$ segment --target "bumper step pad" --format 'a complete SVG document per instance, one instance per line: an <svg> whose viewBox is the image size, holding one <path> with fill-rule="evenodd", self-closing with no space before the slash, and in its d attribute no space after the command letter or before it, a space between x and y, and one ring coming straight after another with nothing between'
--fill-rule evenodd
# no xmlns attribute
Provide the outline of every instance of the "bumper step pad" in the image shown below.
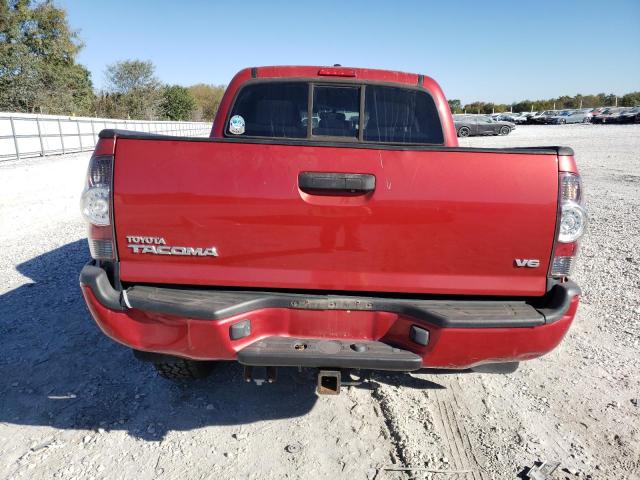
<svg viewBox="0 0 640 480"><path fill-rule="evenodd" d="M522 300L431 300L396 298L366 297L249 291L196 290L142 286L135 286L127 289L128 301L132 308L204 320L217 320L263 308L287 308L309 310L340 310L393 312L435 325L443 327L473 328L514 327L527 327L545 324L545 317L531 305Z"/></svg>
<svg viewBox="0 0 640 480"><path fill-rule="evenodd" d="M412 371L421 368L422 364L421 357L411 352L391 346L381 342L373 341L322 339L301 339L286 337L267 337L248 346L238 352L238 362L248 366L273 366L335 368L355 368L398 371Z"/></svg>

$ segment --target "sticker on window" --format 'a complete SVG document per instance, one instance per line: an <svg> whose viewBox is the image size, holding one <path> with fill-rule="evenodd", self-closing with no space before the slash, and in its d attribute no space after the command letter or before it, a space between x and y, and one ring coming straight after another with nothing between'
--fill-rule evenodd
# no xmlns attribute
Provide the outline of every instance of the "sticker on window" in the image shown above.
<svg viewBox="0 0 640 480"><path fill-rule="evenodd" d="M236 135L242 135L245 131L245 122L243 117L239 115L235 115L230 118L229 124L229 133Z"/></svg>

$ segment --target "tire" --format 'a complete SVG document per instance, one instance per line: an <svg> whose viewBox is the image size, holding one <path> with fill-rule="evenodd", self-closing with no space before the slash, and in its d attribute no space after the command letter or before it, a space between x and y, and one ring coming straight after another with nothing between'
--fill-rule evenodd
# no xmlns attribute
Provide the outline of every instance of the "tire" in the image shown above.
<svg viewBox="0 0 640 480"><path fill-rule="evenodd" d="M502 126L499 131L499 135L507 135L511 132L511 128L507 126Z"/></svg>
<svg viewBox="0 0 640 480"><path fill-rule="evenodd" d="M566 119L562 119L561 122L561 124L566 125L567 121L566 123Z"/></svg>
<svg viewBox="0 0 640 480"><path fill-rule="evenodd" d="M464 126L459 129L458 130L458 137L467 137L470 135L470 131L469 127L464 127Z"/></svg>
<svg viewBox="0 0 640 480"><path fill-rule="evenodd" d="M164 378L169 380L176 381L193 380L206 378L210 373L213 368L214 362L197 361L181 359L176 359L176 361L166 362L154 362L153 365L159 375Z"/></svg>

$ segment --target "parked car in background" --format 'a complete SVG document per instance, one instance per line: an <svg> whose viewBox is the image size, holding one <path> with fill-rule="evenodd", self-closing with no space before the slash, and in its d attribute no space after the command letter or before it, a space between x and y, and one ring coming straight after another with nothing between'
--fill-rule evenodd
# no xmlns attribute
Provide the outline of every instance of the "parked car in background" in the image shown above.
<svg viewBox="0 0 640 480"><path fill-rule="evenodd" d="M516 124L523 124L527 122L529 117L529 113L527 112L520 112L515 114L514 115L514 120Z"/></svg>
<svg viewBox="0 0 640 480"><path fill-rule="evenodd" d="M547 123L547 119L551 117L559 115L561 111L555 110L547 110L539 113L530 117L528 123L533 124L543 124Z"/></svg>
<svg viewBox="0 0 640 480"><path fill-rule="evenodd" d="M560 124L583 123L587 123L591 121L591 116L589 112L582 110L577 110L573 111L566 111L556 116L548 117L548 124Z"/></svg>
<svg viewBox="0 0 640 480"><path fill-rule="evenodd" d="M591 108L586 108L588 109L581 109L581 111L584 111L586 115L587 113L588 118L588 122L590 123L593 117L595 109Z"/></svg>
<svg viewBox="0 0 640 480"><path fill-rule="evenodd" d="M566 110L559 110L553 115L546 115L541 119L541 123L544 124L552 124L554 123L554 119L560 117L567 115L567 114L572 111Z"/></svg>
<svg viewBox="0 0 640 480"><path fill-rule="evenodd" d="M494 120L500 121L504 121L518 124L519 123L523 123L527 119L524 117L522 117L520 113L506 112L505 112L498 115L497 116Z"/></svg>
<svg viewBox="0 0 640 480"><path fill-rule="evenodd" d="M597 107L592 109L591 110L592 117L601 113L609 107Z"/></svg>
<svg viewBox="0 0 640 480"><path fill-rule="evenodd" d="M598 114L593 116L592 123L604 124L605 123L616 123L618 117L625 109L618 107L609 107L604 110Z"/></svg>
<svg viewBox="0 0 640 480"><path fill-rule="evenodd" d="M640 123L640 105L625 111L615 118L615 123L625 124L636 123Z"/></svg>
<svg viewBox="0 0 640 480"><path fill-rule="evenodd" d="M608 122L606 123L622 123L622 117L631 111L633 109L630 107L624 107L619 110L611 115Z"/></svg>
<svg viewBox="0 0 640 480"><path fill-rule="evenodd" d="M462 137L484 135L508 135L516 127L515 123L504 121L500 121L494 120L488 116L480 115L454 115L454 121L455 127L458 137Z"/></svg>

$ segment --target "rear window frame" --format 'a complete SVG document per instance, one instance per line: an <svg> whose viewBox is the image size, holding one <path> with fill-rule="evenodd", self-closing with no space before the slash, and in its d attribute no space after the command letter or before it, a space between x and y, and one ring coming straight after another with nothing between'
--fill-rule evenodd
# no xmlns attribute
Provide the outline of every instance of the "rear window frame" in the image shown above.
<svg viewBox="0 0 640 480"><path fill-rule="evenodd" d="M256 78L245 81L236 91L226 115L223 131L223 138L234 141L252 140L282 143L289 142L293 144L308 143L375 145L432 146L444 146L447 141L440 110L434 97L429 90L420 85L412 85L399 83L340 78L302 77L282 77L280 78ZM365 107L366 89L368 85L375 86L390 87L421 92L429 97L433 104L439 120L442 138L442 143L395 142L386 142L365 140L363 128L365 117L364 113ZM238 98L244 89L259 83L306 83L308 88L307 109L307 137L283 137L248 135L232 135L228 130L230 119ZM312 122L310 117L313 113L313 89L318 86L340 86L359 87L360 103L358 131L358 137L329 136L312 134Z"/></svg>

